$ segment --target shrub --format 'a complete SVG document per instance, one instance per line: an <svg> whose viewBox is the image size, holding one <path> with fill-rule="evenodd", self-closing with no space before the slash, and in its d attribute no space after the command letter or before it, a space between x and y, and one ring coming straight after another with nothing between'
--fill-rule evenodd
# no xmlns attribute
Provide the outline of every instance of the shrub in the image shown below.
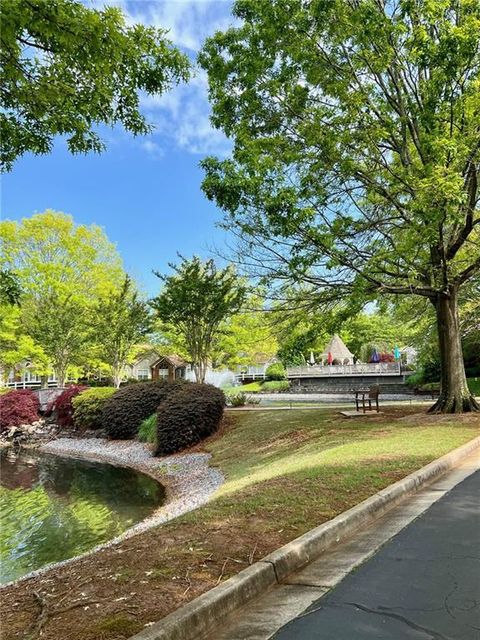
<svg viewBox="0 0 480 640"><path fill-rule="evenodd" d="M154 413L143 421L140 426L138 432L138 439L140 442L155 443L156 439L157 423L157 415L158 414Z"/></svg>
<svg viewBox="0 0 480 640"><path fill-rule="evenodd" d="M191 383L169 397L158 407L157 416L157 447L155 455L164 455L174 453L198 443L218 430L222 417L225 404L225 395L220 389L208 384Z"/></svg>
<svg viewBox="0 0 480 640"><path fill-rule="evenodd" d="M74 425L73 416L74 408L72 402L74 397L88 388L86 386L73 384L67 387L52 401L48 404L46 411L46 415L56 414L56 423L61 427L71 427Z"/></svg>
<svg viewBox="0 0 480 640"><path fill-rule="evenodd" d="M89 388L72 398L73 410L73 420L76 428L96 430L104 427L103 421L103 406L106 400L112 396L118 390L114 387L96 387Z"/></svg>
<svg viewBox="0 0 480 640"><path fill-rule="evenodd" d="M262 388L260 383L258 382L250 382L252 383L245 384L240 387L241 391L244 392L252 393L256 393L260 392Z"/></svg>
<svg viewBox="0 0 480 640"><path fill-rule="evenodd" d="M422 368L418 368L414 373L407 376L405 382L406 385L413 388L420 386L424 381L424 373Z"/></svg>
<svg viewBox="0 0 480 640"><path fill-rule="evenodd" d="M18 426L22 424L30 424L39 419L39 400L37 395L30 390L12 390L0 395L0 429L3 430L13 426Z"/></svg>
<svg viewBox="0 0 480 640"><path fill-rule="evenodd" d="M260 404L260 398L247 394L241 391L234 394L230 394L226 395L227 404L232 407L240 407L248 405L256 405Z"/></svg>
<svg viewBox="0 0 480 640"><path fill-rule="evenodd" d="M266 392L275 393L286 391L288 391L290 387L290 384L288 380L273 380L271 381L266 381L262 386L262 391Z"/></svg>
<svg viewBox="0 0 480 640"><path fill-rule="evenodd" d="M284 367L282 363L278 362L279 363L274 363L268 366L265 373L267 380L272 381L278 381L286 379L286 372Z"/></svg>
<svg viewBox="0 0 480 640"><path fill-rule="evenodd" d="M155 412L160 403L164 401L168 396L182 387L189 384L182 381L149 381L147 382L140 382L120 388L114 395L107 399L103 405L102 422L109 438L114 439L130 439L136 436L141 423Z"/></svg>
<svg viewBox="0 0 480 640"><path fill-rule="evenodd" d="M248 402L249 396L245 393L241 391L237 391L235 392L231 392L226 394L226 400L228 405L232 407L238 407L245 406Z"/></svg>
<svg viewBox="0 0 480 640"><path fill-rule="evenodd" d="M440 380L441 376L441 365L439 359L433 358L423 363L424 380L426 383L431 382L436 382Z"/></svg>

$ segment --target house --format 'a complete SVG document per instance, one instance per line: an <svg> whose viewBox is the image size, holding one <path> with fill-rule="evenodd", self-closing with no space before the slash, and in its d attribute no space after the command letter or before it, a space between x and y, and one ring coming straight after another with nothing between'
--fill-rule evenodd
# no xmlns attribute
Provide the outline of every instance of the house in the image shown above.
<svg viewBox="0 0 480 640"><path fill-rule="evenodd" d="M159 380L164 379L171 381L186 378L187 368L190 368L187 362L178 356L173 354L171 355L164 355L159 357L151 366L151 378L154 380Z"/></svg>
<svg viewBox="0 0 480 640"><path fill-rule="evenodd" d="M156 349L146 349L140 353L132 364L126 366L127 377L132 379L141 380L148 380L152 378L151 366L162 356Z"/></svg>
<svg viewBox="0 0 480 640"><path fill-rule="evenodd" d="M171 354L165 355L154 349L150 349L142 353L135 362L128 366L128 377L140 380L155 380L162 379L173 380L184 379L190 381L196 381L195 374L192 365L176 354ZM235 374L231 371L227 369L223 369L219 370L208 367L205 381L219 387L233 383L235 379Z"/></svg>
<svg viewBox="0 0 480 640"><path fill-rule="evenodd" d="M0 384L15 389L31 389L45 387L56 387L56 378L53 372L46 376L42 376L36 373L34 363L28 359L25 359L20 362L7 373L2 373L0 377Z"/></svg>

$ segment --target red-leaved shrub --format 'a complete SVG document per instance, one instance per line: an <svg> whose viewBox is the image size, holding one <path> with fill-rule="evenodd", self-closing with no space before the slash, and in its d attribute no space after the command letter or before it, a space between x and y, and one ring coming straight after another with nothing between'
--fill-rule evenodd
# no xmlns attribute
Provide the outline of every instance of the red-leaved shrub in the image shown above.
<svg viewBox="0 0 480 640"><path fill-rule="evenodd" d="M22 424L30 424L38 420L39 404L38 396L30 390L27 389L23 390L13 390L1 395L0 396L0 430L4 430L13 426L18 426Z"/></svg>
<svg viewBox="0 0 480 640"><path fill-rule="evenodd" d="M63 390L47 407L46 414L51 415L54 411L56 415L56 423L61 427L72 427L74 424L73 418L74 408L72 403L72 399L88 387L81 385L70 385Z"/></svg>
<svg viewBox="0 0 480 640"><path fill-rule="evenodd" d="M218 430L222 419L225 403L225 395L221 390L209 384L188 383L174 393L170 394L158 407L157 414L157 444L155 455L168 455L196 444L214 433Z"/></svg>

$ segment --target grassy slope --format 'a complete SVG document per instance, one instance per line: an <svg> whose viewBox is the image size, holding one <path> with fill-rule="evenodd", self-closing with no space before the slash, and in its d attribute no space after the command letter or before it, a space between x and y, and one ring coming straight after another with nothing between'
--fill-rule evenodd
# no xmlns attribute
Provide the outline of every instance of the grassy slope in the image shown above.
<svg viewBox="0 0 480 640"><path fill-rule="evenodd" d="M209 504L162 527L148 531L88 559L51 572L17 588L9 588L3 599L5 640L16 638L38 617L38 604L33 591L49 594L69 592L69 601L86 598L95 602L88 610L80 607L49 617L41 637L46 640L67 636L72 640L112 639L126 637L237 572L275 548L334 516L391 483L477 435L480 424L479 417L402 416L407 409L391 408L386 415L368 417L359 421L342 419L335 410L302 410L238 413L230 417L223 433L206 443L205 448L212 453L212 463L225 473L226 481Z"/></svg>

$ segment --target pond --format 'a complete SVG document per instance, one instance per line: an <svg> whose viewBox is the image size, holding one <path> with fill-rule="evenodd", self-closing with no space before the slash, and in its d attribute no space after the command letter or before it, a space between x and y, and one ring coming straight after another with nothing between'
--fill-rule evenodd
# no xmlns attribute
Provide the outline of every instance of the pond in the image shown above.
<svg viewBox="0 0 480 640"><path fill-rule="evenodd" d="M8 582L50 563L70 558L89 550L98 544L108 541L151 514L165 499L165 489L152 478L133 470L102 463L67 458L25 450L16 453L13 449L4 449L0 454L0 583Z"/></svg>

